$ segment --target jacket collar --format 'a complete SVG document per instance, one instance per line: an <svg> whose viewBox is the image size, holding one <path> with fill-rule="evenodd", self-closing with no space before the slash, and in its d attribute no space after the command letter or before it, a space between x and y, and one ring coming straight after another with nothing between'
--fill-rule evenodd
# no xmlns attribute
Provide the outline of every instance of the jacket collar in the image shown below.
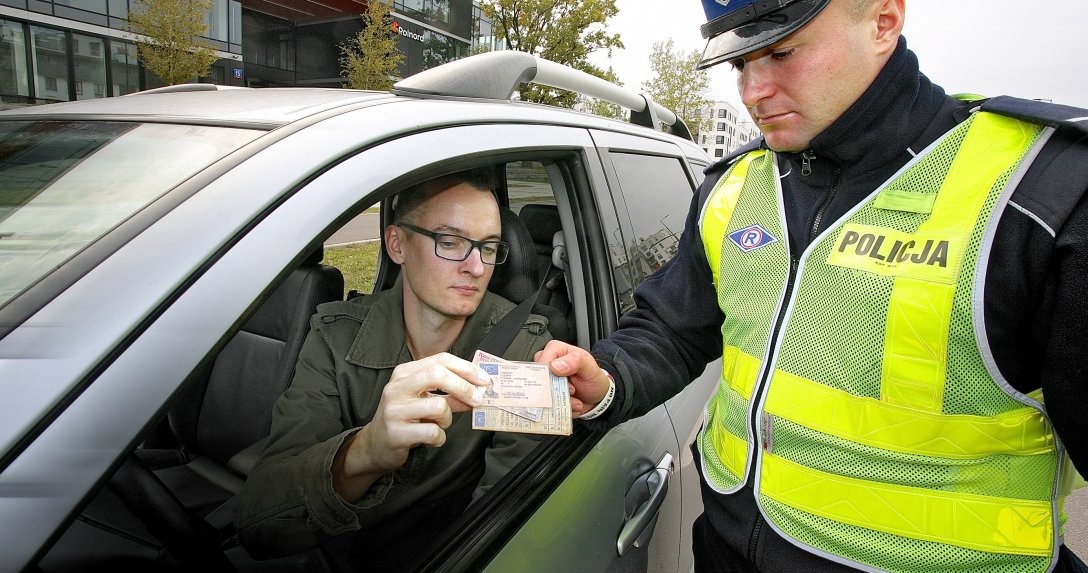
<svg viewBox="0 0 1088 573"><path fill-rule="evenodd" d="M948 99L943 90L920 72L917 56L907 48L906 38L901 37L892 56L870 86L840 117L812 140L810 150L825 167L828 160L840 164L849 164L860 173L881 167L903 154L920 138L933 117L937 115ZM790 160L800 161L800 154L781 154Z"/></svg>
<svg viewBox="0 0 1088 573"><path fill-rule="evenodd" d="M413 359L407 346L404 321L403 283L401 274L390 289L362 297L361 303L367 308L358 332L345 357L346 362L367 368L378 369L392 368ZM506 313L505 307L510 304L500 297L488 291L484 296L476 312L467 319L462 330L451 349L451 353L470 361L479 343Z"/></svg>

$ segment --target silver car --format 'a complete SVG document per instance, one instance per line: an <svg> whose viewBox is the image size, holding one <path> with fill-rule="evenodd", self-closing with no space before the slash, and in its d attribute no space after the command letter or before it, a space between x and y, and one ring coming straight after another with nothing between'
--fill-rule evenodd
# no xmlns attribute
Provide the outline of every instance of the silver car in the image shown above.
<svg viewBox="0 0 1088 573"><path fill-rule="evenodd" d="M489 165L501 175L500 202L517 215L503 225L523 225L532 241L514 241L511 263L491 287L515 301L541 288L537 311L548 313L554 336L586 347L610 333L632 302L632 289L674 253L690 201L709 159L674 116L645 98L527 54L500 52L461 60L406 79L388 93L303 88L261 89L179 86L120 97L10 110L0 114L0 570L57 571L210 567L243 570L335 570L331 547L276 562L255 561L238 545L229 528L233 500L268 431L272 403L289 381L314 304L391 287L397 268L375 248L373 278L360 285L330 260L339 242L364 247L382 225L391 195L410 184L450 171ZM432 542L404 568L434 571L690 571L690 524L702 509L690 448L716 377L709 373L664 406L603 434L577 427L570 437L550 437L463 516L448 536ZM632 123L510 100L513 89L526 80L598 96L634 109ZM669 133L646 126L673 125Z"/></svg>

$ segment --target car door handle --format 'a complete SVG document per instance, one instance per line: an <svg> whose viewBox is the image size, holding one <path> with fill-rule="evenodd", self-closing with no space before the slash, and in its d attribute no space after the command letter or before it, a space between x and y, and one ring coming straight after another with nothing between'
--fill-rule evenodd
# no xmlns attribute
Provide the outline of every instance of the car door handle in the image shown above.
<svg viewBox="0 0 1088 573"><path fill-rule="evenodd" d="M620 557L632 547L643 547L652 535L658 517L660 508L668 491L669 478L672 470L673 456L666 452L655 468L639 477L633 484L625 497L625 507L637 507L634 512L627 517L617 540L617 552Z"/></svg>

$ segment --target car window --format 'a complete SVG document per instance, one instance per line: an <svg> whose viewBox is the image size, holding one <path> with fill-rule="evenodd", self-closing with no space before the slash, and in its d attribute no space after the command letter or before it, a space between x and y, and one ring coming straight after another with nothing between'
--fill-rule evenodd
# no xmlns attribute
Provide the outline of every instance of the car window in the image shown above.
<svg viewBox="0 0 1088 573"><path fill-rule="evenodd" d="M373 290L380 259L381 233L380 206L375 205L354 216L343 226L324 240L324 263L338 269L343 273L346 293L348 298L360 295L370 294Z"/></svg>
<svg viewBox="0 0 1088 573"><path fill-rule="evenodd" d="M613 244L611 250L616 275L624 280L618 280L621 312L633 309L633 289L650 274L658 269L675 255L686 218L692 188L683 165L679 158L612 151L609 155L620 183L634 235L632 242L624 246Z"/></svg>
<svg viewBox="0 0 1088 573"><path fill-rule="evenodd" d="M197 126L114 122L59 121L51 122L0 122L0 225L0 307L70 257L188 177L259 135L261 131ZM152 161L162 157L172 157L170 162Z"/></svg>
<svg viewBox="0 0 1088 573"><path fill-rule="evenodd" d="M527 204L542 204L555 205L555 200L545 167L540 161L520 161L510 163L505 166L508 196L510 209L520 215L523 207Z"/></svg>

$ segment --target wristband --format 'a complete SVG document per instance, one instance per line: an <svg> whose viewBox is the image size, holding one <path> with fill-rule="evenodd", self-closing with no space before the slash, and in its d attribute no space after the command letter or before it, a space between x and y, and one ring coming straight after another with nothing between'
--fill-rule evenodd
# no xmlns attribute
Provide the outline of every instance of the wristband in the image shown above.
<svg viewBox="0 0 1088 573"><path fill-rule="evenodd" d="M616 390L614 378L610 373L602 368L602 371L609 380L609 388L604 398L593 409L578 416L577 419L587 420L591 420L600 416L607 410L614 398Z"/></svg>

